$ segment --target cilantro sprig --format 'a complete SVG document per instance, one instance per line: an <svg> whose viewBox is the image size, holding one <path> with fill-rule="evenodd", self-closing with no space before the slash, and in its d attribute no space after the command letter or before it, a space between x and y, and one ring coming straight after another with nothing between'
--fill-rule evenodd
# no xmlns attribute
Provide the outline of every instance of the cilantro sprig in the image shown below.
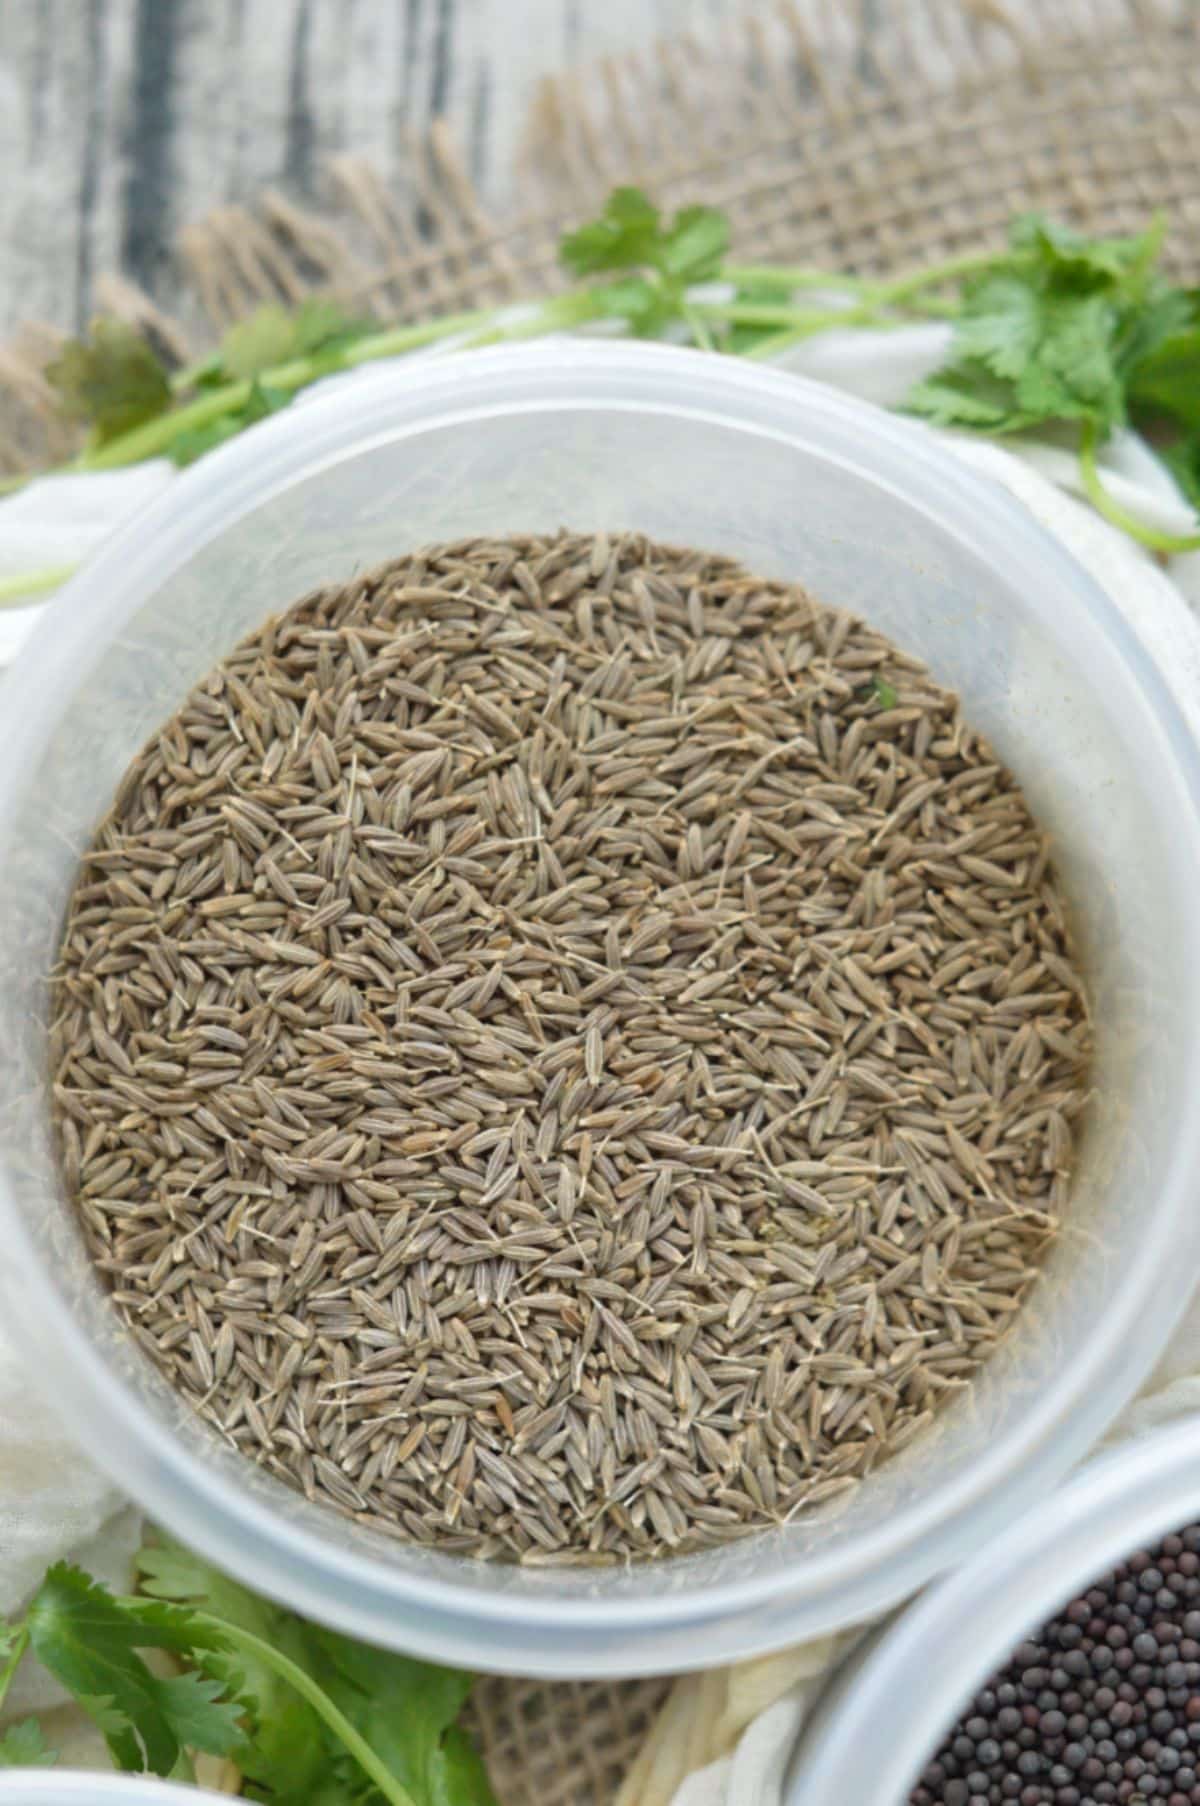
<svg viewBox="0 0 1200 1806"><path fill-rule="evenodd" d="M72 469L111 469L163 454L185 464L290 403L296 392L329 373L434 344L478 345L591 326L692 343L715 352L765 359L828 327L881 327L937 318L954 325L952 349L943 367L913 389L905 405L935 423L986 435L1048 434L1078 453L1081 485L1099 510L1139 541L1162 553L1200 546L1200 536L1168 536L1131 517L1106 492L1097 453L1115 429L1130 423L1148 436L1192 503L1200 508L1200 291L1173 286L1162 273L1163 221L1126 237L1088 237L1037 214L1019 217L999 250L971 253L886 280L817 269L741 264L730 258L730 222L719 209L690 205L667 217L639 188L615 189L597 216L563 236L559 259L573 286L549 299L386 328L349 316L328 299L308 300L295 310L267 306L236 325L202 363L169 373L147 341L119 321L97 320L87 339L67 345L46 372L67 418L87 423L90 434ZM54 587L65 575L59 567L0 582L0 601Z"/></svg>
<svg viewBox="0 0 1200 1806"><path fill-rule="evenodd" d="M1158 218L1142 233L1125 238L1088 239L1035 215L1014 221L1007 252L966 284L959 301L950 362L911 392L907 405L935 422L999 435L1074 427L1084 489L1100 513L1156 550L1177 551L1200 546L1200 535L1180 538L1158 533L1133 520L1104 490L1096 450L1116 427L1132 423L1149 431L1166 446L1172 466L1185 475L1195 466L1200 420L1200 300L1195 292L1172 287L1158 271L1165 224Z"/></svg>
<svg viewBox="0 0 1200 1806"><path fill-rule="evenodd" d="M117 1767L193 1780L192 1752L231 1758L241 1773L243 1797L263 1802L303 1802L323 1806L495 1806L486 1772L457 1721L471 1685L470 1676L355 1643L262 1600L175 1543L165 1541L141 1552L139 1595L120 1598L77 1568L61 1563L51 1568L21 1621L0 1631L0 1706L25 1649L31 1649L99 1727ZM0 1766L41 1766L54 1762L35 1719L13 1725L0 1740Z"/></svg>
<svg viewBox="0 0 1200 1806"><path fill-rule="evenodd" d="M595 291L605 313L625 320L637 336L659 336L677 320L689 329L698 342L711 349L713 339L703 311L689 297L689 289L716 276L729 244L729 222L721 211L702 205L684 207L669 222L637 188L624 187L614 190L598 218L565 235L560 246L560 260L567 271L579 278L621 271L625 280Z"/></svg>

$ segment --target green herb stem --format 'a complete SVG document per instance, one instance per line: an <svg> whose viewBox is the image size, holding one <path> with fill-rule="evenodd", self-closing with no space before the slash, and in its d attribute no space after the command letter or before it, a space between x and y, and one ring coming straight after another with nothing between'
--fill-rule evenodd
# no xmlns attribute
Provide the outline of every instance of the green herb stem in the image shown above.
<svg viewBox="0 0 1200 1806"><path fill-rule="evenodd" d="M45 593L56 589L71 577L79 567L77 563L66 563L8 577L0 578L0 608L17 603L27 597Z"/></svg>
<svg viewBox="0 0 1200 1806"><path fill-rule="evenodd" d="M313 1708L369 1777L391 1806L416 1806L412 1797L311 1675L264 1639L214 1614L188 1608L195 1621L218 1634L225 1642L254 1656L295 1689ZM147 1607L146 1599L136 1596L117 1596L115 1603L136 1615Z"/></svg>
<svg viewBox="0 0 1200 1806"><path fill-rule="evenodd" d="M689 304L691 311L702 319L722 321L749 326L776 326L807 334L846 324L887 323L874 305L816 310L798 309L792 306L753 302L733 301L728 303L714 302L693 302Z"/></svg>
<svg viewBox="0 0 1200 1806"><path fill-rule="evenodd" d="M705 318L700 310L693 305L685 302L682 308L683 319L691 331L695 344L701 349L714 352L717 348L716 342Z"/></svg>
<svg viewBox="0 0 1200 1806"><path fill-rule="evenodd" d="M993 251L968 253L894 278L883 280L803 267L728 264L720 269L718 278L738 285L755 283L776 284L782 289L822 288L856 294L879 306L906 303L930 288L946 286L995 267L999 255ZM1008 258L1020 262L1019 254L1009 252Z"/></svg>
<svg viewBox="0 0 1200 1806"><path fill-rule="evenodd" d="M314 1679L289 1658L255 1635L203 1613L196 1613L199 1619L225 1634L231 1642L253 1654L266 1666L272 1669L306 1699L361 1767L391 1806L415 1806L412 1797Z"/></svg>
<svg viewBox="0 0 1200 1806"><path fill-rule="evenodd" d="M874 286L869 279L853 276L840 272L801 267L726 264L721 266L717 279L738 285L771 284L789 291L805 288L827 288L832 291L860 291Z"/></svg>
<svg viewBox="0 0 1200 1806"><path fill-rule="evenodd" d="M995 268L998 261L1021 262L1021 254L1014 252L1003 253L984 251L961 255L893 279L867 283L867 293L878 302L893 305L929 289L950 284Z"/></svg>
<svg viewBox="0 0 1200 1806"><path fill-rule="evenodd" d="M1200 549L1200 533L1185 536L1173 535L1151 527L1139 520L1112 497L1103 484L1096 459L1097 435L1095 426L1090 423L1084 427L1079 450L1079 466L1082 483L1088 499L1102 516L1147 548L1165 554L1176 554Z"/></svg>
<svg viewBox="0 0 1200 1806"><path fill-rule="evenodd" d="M879 317L872 307L865 306L840 310L832 316L814 314L795 316L797 323L758 342L742 354L749 359L763 361L771 359L798 343L834 325L840 326L869 324L883 328L900 324L900 322Z"/></svg>
<svg viewBox="0 0 1200 1806"><path fill-rule="evenodd" d="M407 352L468 330L495 318L495 309L482 309L371 334L328 353L317 352L264 371L255 379L242 379L205 392L180 407L156 417L84 454L75 467L90 470L116 468L164 454L182 434L193 432L246 407L256 379L265 388L294 392L323 376L371 361Z"/></svg>
<svg viewBox="0 0 1200 1806"><path fill-rule="evenodd" d="M606 302L607 289L589 288L555 297L522 317L505 321L497 318L494 309L487 317L490 322L484 329L464 340L462 349L475 349L491 344L537 337L567 327L575 327L605 316L609 311Z"/></svg>
<svg viewBox="0 0 1200 1806"><path fill-rule="evenodd" d="M30 1634L27 1622L23 1622L16 1634L3 1668L0 1672L0 1708L2 1708L13 1678L30 1640Z"/></svg>

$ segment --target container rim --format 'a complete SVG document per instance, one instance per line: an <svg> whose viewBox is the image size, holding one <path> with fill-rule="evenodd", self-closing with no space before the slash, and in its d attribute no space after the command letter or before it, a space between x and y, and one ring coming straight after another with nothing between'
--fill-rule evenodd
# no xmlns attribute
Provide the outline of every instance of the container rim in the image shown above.
<svg viewBox="0 0 1200 1806"><path fill-rule="evenodd" d="M144 1774L107 1774L103 1772L64 1770L41 1771L20 1769L0 1772L0 1803L7 1801L16 1806L92 1806L92 1802L105 1802L115 1806L187 1806L194 1806L205 1799L216 1800L223 1796L192 1784L178 1785Z"/></svg>
<svg viewBox="0 0 1200 1806"><path fill-rule="evenodd" d="M1190 1414L1182 1423L1134 1436L1129 1445L1094 1457L1065 1485L897 1616L862 1661L835 1683L810 1738L802 1734L793 1757L785 1796L788 1806L843 1806L852 1799L878 1806L902 1806L925 1761L968 1702L1023 1638L1078 1593L1140 1548L1183 1526L1200 1512L1200 1418Z"/></svg>
<svg viewBox="0 0 1200 1806"><path fill-rule="evenodd" d="M81 1444L151 1513L201 1552L258 1589L372 1642L402 1646L439 1660L514 1672L595 1675L677 1671L711 1664L713 1647L695 1634L705 1624L720 1633L722 1659L776 1646L870 1615L897 1603L1064 1473L1134 1389L1163 1347L1191 1291L1192 1265L1164 1249L1200 1251L1200 1229L1188 1221L1200 1174L1200 1111L1173 1150L1156 1221L1160 1230L1127 1262L1121 1298L1075 1352L1068 1372L1031 1402L1023 1423L963 1476L898 1511L866 1540L797 1562L782 1585L777 1571L619 1600L479 1591L438 1575L403 1573L288 1520L189 1452L105 1366L54 1284L20 1218L6 1174L0 1174L0 1226L10 1250L11 1309ZM186 472L103 547L51 605L6 683L6 761L0 773L0 868L20 793L54 726L39 697L71 694L98 651L169 575L252 509L349 456L438 427L520 412L652 409L798 445L891 491L947 538L995 561L1012 583L1055 588L1060 632L1085 670L1090 658L1123 676L1140 708L1146 748L1171 799L1173 831L1194 866L1200 864L1200 752L1161 673L1106 594L1012 497L950 456L928 430L796 375L689 350L625 342L557 340L462 353L379 371L266 421ZM1200 975L1200 915L1184 921ZM1188 1049L1188 1071L1200 1092L1200 1038ZM627 1640L638 1631L653 1645L642 1651Z"/></svg>

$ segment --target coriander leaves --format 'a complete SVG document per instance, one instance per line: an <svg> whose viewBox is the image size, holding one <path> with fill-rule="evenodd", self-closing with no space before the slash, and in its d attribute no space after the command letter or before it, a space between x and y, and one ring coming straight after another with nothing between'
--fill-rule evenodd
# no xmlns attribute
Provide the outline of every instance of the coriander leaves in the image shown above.
<svg viewBox="0 0 1200 1806"><path fill-rule="evenodd" d="M1195 293L1171 287L1156 269L1164 234L1161 220L1129 238L1087 239L1038 215L1014 221L1007 251L965 282L958 303L950 362L909 394L907 407L937 423L998 435L1066 427L1075 433L1084 487L1099 512L1156 551L1187 550L1200 539L1171 537L1143 527L1106 495L1095 453L1114 428L1130 423L1150 431L1174 468L1182 434L1200 425L1200 314Z"/></svg>
<svg viewBox="0 0 1200 1806"><path fill-rule="evenodd" d="M98 445L113 439L163 412L170 405L171 393L167 373L152 348L133 328L116 319L99 318L92 323L89 339L69 342L45 370L46 379L56 391L64 417L91 425Z"/></svg>
<svg viewBox="0 0 1200 1806"><path fill-rule="evenodd" d="M197 1659L206 1672L223 1678L247 1704L253 1731L234 1758L256 1789L254 1798L360 1802L365 1806L402 1798L417 1806L495 1806L483 1766L456 1722L472 1685L469 1675L356 1643L258 1598L177 1544L166 1542L143 1551L138 1561L145 1592L198 1612L205 1622L223 1626L234 1654L201 1650ZM363 1783L370 1774L391 1778L390 1790ZM343 1729L330 1737L336 1719Z"/></svg>
<svg viewBox="0 0 1200 1806"><path fill-rule="evenodd" d="M288 404L296 392L330 372L448 340L475 346L609 321L633 336L673 339L727 354L767 360L799 340L830 327L885 327L938 318L954 325L952 352L943 367L913 389L905 406L936 424L999 437L1046 432L1077 448L1084 487L1107 517L1156 551L1186 550L1196 541L1157 533L1122 512L1106 495L1096 452L1115 429L1131 423L1156 447L1193 502L1200 477L1200 292L1170 285L1160 269L1164 221L1126 237L1090 237L1035 213L1014 219L1006 245L884 280L805 268L739 265L729 259L730 221L716 208L697 203L667 217L640 188L614 189L597 217L564 234L558 256L574 287L521 310L491 308L383 329L347 315L330 299L310 298L294 309L269 304L235 325L209 358L169 374L150 345L122 321L97 320L88 339L67 345L46 371L66 417L90 425L90 437L73 468L109 468L164 454L185 465Z"/></svg>
<svg viewBox="0 0 1200 1806"><path fill-rule="evenodd" d="M559 253L563 267L578 278L613 272L627 272L627 280L598 290L604 312L625 319L637 335L656 336L675 320L689 321L688 288L717 275L730 240L726 215L708 206L686 206L668 222L640 190L627 187L614 190L598 218L563 237Z"/></svg>
<svg viewBox="0 0 1200 1806"><path fill-rule="evenodd" d="M187 1747L226 1755L240 1740L240 1707L219 1700L220 1686L195 1670L166 1678L150 1669L140 1651L155 1649L182 1655L214 1646L213 1632L177 1613L158 1614L157 1621L146 1621L152 1614L126 1607L79 1569L60 1562L49 1570L27 1613L26 1624L34 1654L91 1716L103 1734L117 1766L129 1770L149 1769L163 1776L175 1771Z"/></svg>
<svg viewBox="0 0 1200 1806"><path fill-rule="evenodd" d="M1146 355L1146 327L1168 292L1153 273L1162 237L1161 222L1133 238L1087 240L1038 216L1022 216L1011 226L1008 251L997 254L993 266L966 281L957 309L951 362L911 393L908 406L942 423L982 427L994 432L1012 432L1054 421L1088 421L1104 434L1126 420L1125 385L1131 347Z"/></svg>
<svg viewBox="0 0 1200 1806"><path fill-rule="evenodd" d="M495 1806L486 1773L457 1721L472 1682L469 1676L354 1643L256 1597L178 1545L163 1541L139 1557L143 1594L118 1598L79 1569L62 1563L50 1569L21 1622L0 1631L0 1701L27 1646L97 1724L118 1768L192 1779L192 1751L231 1758L243 1777L243 1796L261 1802L307 1801L310 1806ZM34 1719L11 1726L0 1739L0 1766L44 1766L55 1761Z"/></svg>
<svg viewBox="0 0 1200 1806"><path fill-rule="evenodd" d="M0 1768L31 1768L52 1766L56 1759L55 1753L47 1748L41 1729L36 1720L28 1718L13 1725L0 1735Z"/></svg>

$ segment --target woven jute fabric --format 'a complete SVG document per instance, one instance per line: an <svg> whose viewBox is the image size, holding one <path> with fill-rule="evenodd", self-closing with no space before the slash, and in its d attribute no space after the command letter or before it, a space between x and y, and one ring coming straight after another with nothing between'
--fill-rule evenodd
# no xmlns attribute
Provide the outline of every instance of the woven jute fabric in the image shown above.
<svg viewBox="0 0 1200 1806"><path fill-rule="evenodd" d="M554 249L563 226L594 209L615 181L641 181L666 205L702 198L729 209L740 255L866 273L910 267L998 242L1014 212L1039 207L1095 232L1135 229L1156 209L1168 215L1173 273L1200 278L1200 7L1191 0L765 0L703 40L677 39L546 84L534 105L519 160L517 204L501 219L486 214L444 129L410 143L405 180L389 187L358 158L334 158L328 168L328 208L319 215L271 189L250 206L220 207L181 235L172 279L153 301L114 271L96 285L100 309L135 321L180 359L198 355L230 323L265 300L293 302L316 290L332 293L355 312L411 320L537 294L559 282ZM0 474L53 462L70 447L41 372L57 335L34 324L0 349Z"/></svg>
<svg viewBox="0 0 1200 1806"><path fill-rule="evenodd" d="M1001 241L1012 214L1036 207L1095 232L1139 229L1156 209L1166 213L1175 276L1200 282L1200 9L1189 0L1011 0L766 0L705 41L680 40L573 74L539 93L520 154L519 204L502 219L486 215L445 132L413 144L404 186L386 188L369 166L345 157L330 164L328 210L318 216L269 191L251 207L224 207L191 227L179 243L174 290L152 300L114 273L99 284L100 307L136 322L181 360L196 356L230 323L264 301L296 302L315 290L334 294L349 308L390 320L415 319L533 295L559 282L554 249L563 226L591 212L616 181L642 182L664 206L702 199L728 209L740 256L865 273L917 266ZM670 1683L557 1684L488 1678L479 1683L469 1712L503 1806L608 1806ZM69 444L41 372L56 335L34 325L0 351L0 470L28 468L62 456Z"/></svg>

